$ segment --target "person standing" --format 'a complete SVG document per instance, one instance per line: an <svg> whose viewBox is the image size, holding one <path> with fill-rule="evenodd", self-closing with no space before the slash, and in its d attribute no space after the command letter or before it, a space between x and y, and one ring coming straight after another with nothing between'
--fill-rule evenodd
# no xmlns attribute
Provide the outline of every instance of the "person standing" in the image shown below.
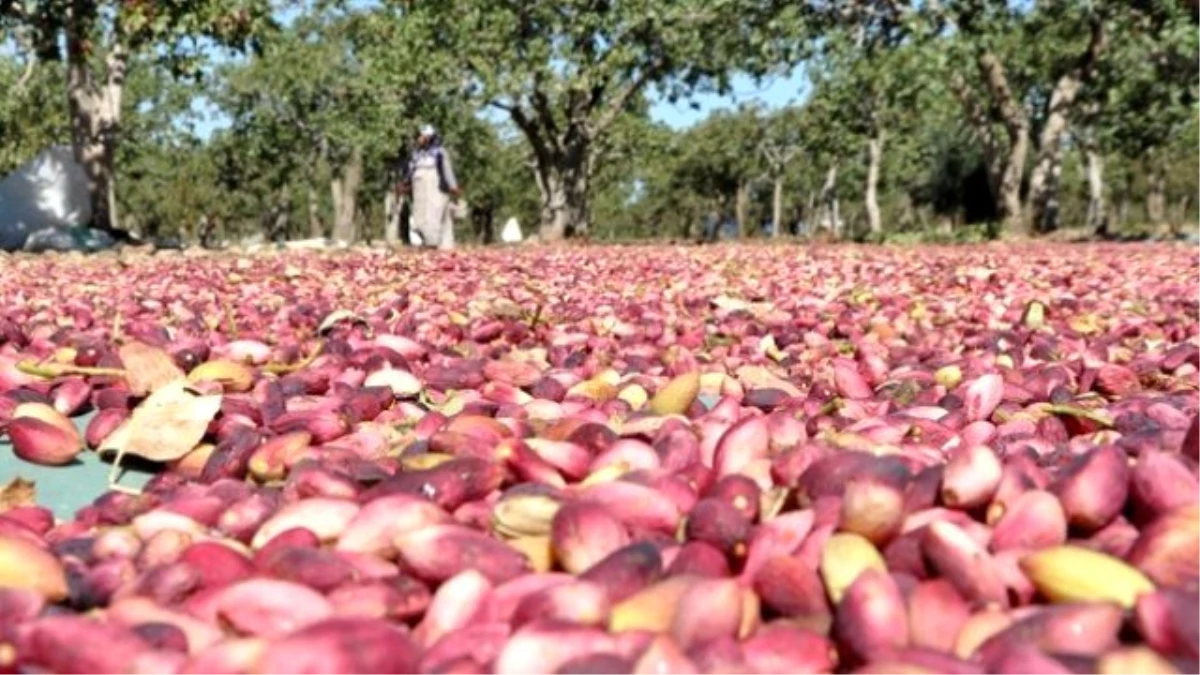
<svg viewBox="0 0 1200 675"><path fill-rule="evenodd" d="M400 189L411 194L410 230L421 246L446 250L454 248L454 211L453 200L459 196L460 192L449 155L432 125L422 125L419 131L415 150L409 159Z"/></svg>

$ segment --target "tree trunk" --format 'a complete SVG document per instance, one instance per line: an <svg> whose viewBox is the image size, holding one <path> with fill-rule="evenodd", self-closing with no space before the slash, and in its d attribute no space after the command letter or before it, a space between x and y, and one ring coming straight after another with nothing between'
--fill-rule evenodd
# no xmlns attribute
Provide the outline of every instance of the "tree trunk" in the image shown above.
<svg viewBox="0 0 1200 675"><path fill-rule="evenodd" d="M737 187L735 198L735 217L737 229L737 238L742 240L745 236L747 231L746 223L749 198L749 185L748 181L740 181Z"/></svg>
<svg viewBox="0 0 1200 675"><path fill-rule="evenodd" d="M1086 226L1099 237L1107 237L1109 233L1109 219L1106 201L1104 171L1105 158L1094 142L1087 140L1083 145L1086 167L1086 173L1089 197L1087 209Z"/></svg>
<svg viewBox="0 0 1200 675"><path fill-rule="evenodd" d="M308 227L310 237L316 239L326 237L326 231L321 216L321 210L316 188L319 168L327 166L329 145L327 138L320 136L318 146L312 160L307 167L307 193Z"/></svg>
<svg viewBox="0 0 1200 675"><path fill-rule="evenodd" d="M865 204L870 232L877 235L882 233L882 224L877 192L884 144L884 133L882 129L878 129L868 141L868 151L869 159L865 190Z"/></svg>
<svg viewBox="0 0 1200 675"><path fill-rule="evenodd" d="M202 213L196 226L197 234L197 238L200 246L205 249L212 248L215 243L214 238L217 222L207 213Z"/></svg>
<svg viewBox="0 0 1200 675"><path fill-rule="evenodd" d="M396 194L395 190L390 185L385 197L383 230L385 241L390 248L400 242L400 222L404 198Z"/></svg>
<svg viewBox="0 0 1200 675"><path fill-rule="evenodd" d="M1060 147L1053 160L1050 169L1046 196L1042 212L1037 223L1039 232L1052 232L1058 229L1061 210L1061 201L1062 157L1063 153L1060 140Z"/></svg>
<svg viewBox="0 0 1200 675"><path fill-rule="evenodd" d="M484 245L489 245L494 243L496 239L495 232L495 212L494 208L488 207L474 209L471 214L471 218L476 236L478 242Z"/></svg>
<svg viewBox="0 0 1200 675"><path fill-rule="evenodd" d="M324 228L320 216L320 212L318 198L315 187L310 179L306 194L309 236L315 239L324 237Z"/></svg>
<svg viewBox="0 0 1200 675"><path fill-rule="evenodd" d="M785 177L789 163L799 150L799 145L790 144L783 147L773 146L767 146L762 149L762 153L767 162L769 175L773 176L771 238L778 238L783 228L783 193Z"/></svg>
<svg viewBox="0 0 1200 675"><path fill-rule="evenodd" d="M397 191L404 177L404 158L400 156L389 166L386 176L385 198L383 214L383 230L384 240L388 248L407 243L403 226L403 219L407 196Z"/></svg>
<svg viewBox="0 0 1200 675"><path fill-rule="evenodd" d="M822 206L822 219L825 227L829 229L836 237L840 236L840 226L838 208L838 201L836 195L836 183L838 171L838 163L835 159L827 170L826 178L820 192L820 202Z"/></svg>
<svg viewBox="0 0 1200 675"><path fill-rule="evenodd" d="M1055 230L1055 216L1050 213L1053 203L1057 201L1057 187L1060 183L1056 174L1061 172L1062 141L1066 128L1066 115L1059 116L1052 113L1041 133L1037 158L1030 178L1027 215L1029 223L1026 229L1032 233L1045 233Z"/></svg>
<svg viewBox="0 0 1200 675"><path fill-rule="evenodd" d="M1171 234L1176 237L1187 223L1187 215L1192 199L1192 195L1188 194L1183 194L1179 199L1175 207L1175 212L1171 220Z"/></svg>
<svg viewBox="0 0 1200 675"><path fill-rule="evenodd" d="M278 207L276 216L272 225L272 230L270 240L273 242L279 242L286 241L288 232L290 228L290 209L286 203Z"/></svg>
<svg viewBox="0 0 1200 675"><path fill-rule="evenodd" d="M538 164L536 176L541 198L539 237L542 241L559 241L566 237L585 235L588 229L588 178L586 168L565 162L548 165Z"/></svg>
<svg viewBox="0 0 1200 675"><path fill-rule="evenodd" d="M1030 232L1048 232L1055 228L1056 215L1047 213L1056 203L1061 167L1062 141L1069 125L1068 119L1080 91L1091 78L1095 64L1107 47L1107 37L1103 22L1097 19L1092 21L1089 43L1075 65L1060 77L1052 90L1038 144L1038 152L1030 178L1028 215Z"/></svg>
<svg viewBox="0 0 1200 675"><path fill-rule="evenodd" d="M1006 231L1028 233L1025 228L1026 224L1022 216L1021 181L1029 144L1028 126L1026 124L1014 131L1015 139L1010 146L996 190L996 198L1001 225Z"/></svg>
<svg viewBox="0 0 1200 675"><path fill-rule="evenodd" d="M1166 177L1165 172L1158 149L1153 149L1146 154L1149 166L1147 181L1146 212L1148 221L1157 230L1165 226L1166 216Z"/></svg>
<svg viewBox="0 0 1200 675"><path fill-rule="evenodd" d="M778 238L781 230L783 214L783 197L784 177L781 175L777 175L773 183L772 206L772 230L771 234L772 238Z"/></svg>
<svg viewBox="0 0 1200 675"><path fill-rule="evenodd" d="M981 105L974 93L966 84L961 75L954 75L951 85L963 106L974 133L982 145L989 176L989 182L1002 226L1006 231L1023 232L1027 223L1022 219L1021 185L1029 143L1029 118L1010 88L1005 70L999 58L989 50L985 49L977 54L975 64L991 100L991 105ZM993 116L987 111L994 108L998 112L1005 132L1005 143L993 132Z"/></svg>
<svg viewBox="0 0 1200 675"><path fill-rule="evenodd" d="M361 149L355 148L349 160L341 169L339 173L331 182L331 190L334 212L333 240L350 244L354 243L356 235L355 228L355 219L357 203L357 196L361 181L362 165Z"/></svg>
<svg viewBox="0 0 1200 675"><path fill-rule="evenodd" d="M105 60L104 82L97 85L88 62L89 56L88 38L91 21L95 8L86 0L73 0L66 33L68 64L68 98L74 159L81 165L87 178L92 217L91 226L110 231L118 230L119 224L115 194L115 156L117 148L123 90L125 83L128 56L124 46L114 39Z"/></svg>
<svg viewBox="0 0 1200 675"><path fill-rule="evenodd" d="M805 208L804 219L805 226L804 231L805 236L811 236L819 226L819 215L817 207L818 201L818 191L809 189Z"/></svg>
<svg viewBox="0 0 1200 675"><path fill-rule="evenodd" d="M277 242L285 240L290 226L291 203L289 190L285 187L262 218L262 228L268 242Z"/></svg>

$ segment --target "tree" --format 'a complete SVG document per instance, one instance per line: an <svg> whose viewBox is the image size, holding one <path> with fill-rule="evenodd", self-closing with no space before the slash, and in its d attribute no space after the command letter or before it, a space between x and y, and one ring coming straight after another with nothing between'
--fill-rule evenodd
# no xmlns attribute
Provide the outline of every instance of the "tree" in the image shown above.
<svg viewBox="0 0 1200 675"><path fill-rule="evenodd" d="M454 155L476 236L488 241L507 215L538 225L547 239L570 235L619 237L687 235L715 207L737 215L743 230L762 215L781 226L800 216L842 235L842 220L855 236L965 238L985 233L974 225L1002 220L1013 230L1047 231L1061 223L1087 223L1098 231L1176 225L1195 212L1198 23L1194 5L1180 0L940 0L846 0L783 4L782 0L665 0L539 2L286 0L288 25L273 29L264 0L205 0L201 2L0 0L0 30L11 48L0 52L0 169L12 170L51 144L73 142L88 154L101 217L146 234L184 233L207 241L262 232L269 238L315 236L399 238L399 200L389 195L418 124L433 123ZM648 111L658 95L674 102L702 89L722 90L735 72L785 71L804 56L812 86L804 103L771 113L752 108L722 112L690 129L675 130L652 121ZM231 125L202 140L186 126L197 102L215 102ZM208 67L217 46L256 46L253 55ZM113 210L107 201L114 175L121 188ZM73 81L70 107L62 94ZM251 12L247 28L237 9Z"/></svg>
<svg viewBox="0 0 1200 675"><path fill-rule="evenodd" d="M891 2L858 2L839 15L838 28L830 33L824 43L819 80L838 115L844 117L846 131L865 146L867 161L864 189L864 204L870 232L878 237L883 228L878 195L886 143L889 136L898 136L911 122L916 102L936 78L933 57L923 45L911 41L902 8Z"/></svg>
<svg viewBox="0 0 1200 675"><path fill-rule="evenodd" d="M1172 143L1178 143L1187 128L1195 124L1198 68L1194 57L1200 45L1196 28L1197 16L1181 3L1167 1L1143 3L1140 13L1130 13L1112 36L1111 57L1100 65L1093 85L1084 91L1075 120L1079 130L1077 135L1086 160L1089 190L1088 227L1108 235L1106 157L1115 155L1130 160L1144 156L1147 164L1147 216L1152 225L1162 228L1166 219L1167 159Z"/></svg>
<svg viewBox="0 0 1200 675"><path fill-rule="evenodd" d="M154 59L143 56L131 59L121 113L123 142L119 145L115 165L117 181L122 185L117 201L120 212L126 214L122 219L122 227L134 234L157 237L194 235L195 214L221 201L220 184L211 155L194 133L192 103L204 89L202 84L176 78Z"/></svg>
<svg viewBox="0 0 1200 675"><path fill-rule="evenodd" d="M0 56L0 90L8 93L0 99L0 176L5 175L36 155L49 145L70 142L70 128L65 109L59 103L64 80L62 69L55 64L39 62L35 59Z"/></svg>
<svg viewBox="0 0 1200 675"><path fill-rule="evenodd" d="M928 9L938 25L949 24L957 33L948 43L962 62L971 65L953 73L951 83L969 122L983 148L992 189L1004 228L1018 232L1030 232L1031 221L1025 217L1021 189L1030 147L1033 121L1029 106L1037 102L1024 87L1037 76L1021 68L1028 53L1019 50L1035 50L1042 46L1029 39L1029 14L1003 0L952 0L946 4L934 3ZM1074 101L1080 79L1089 74L1103 48L1104 34L1101 23L1090 22L1093 28L1086 49L1058 79L1047 101L1051 106L1052 119L1058 120ZM1046 177L1043 170L1058 152L1046 146L1038 158L1038 165L1044 168L1038 179L1044 185ZM1060 124L1048 124L1043 139L1055 145L1061 137Z"/></svg>
<svg viewBox="0 0 1200 675"><path fill-rule="evenodd" d="M836 237L840 237L842 222L838 192L839 175L849 156L847 148L855 143L854 123L852 113L848 113L839 84L822 73L819 62L813 66L815 72L810 76L814 83L813 92L804 106L800 119L808 163L815 170L806 183L810 186L806 208L806 218L816 227L826 228Z"/></svg>
<svg viewBox="0 0 1200 675"><path fill-rule="evenodd" d="M535 220L537 213L537 196L534 187L527 179L527 165L530 160L528 148L520 137L507 129L500 129L484 120L466 114L454 125L450 139L458 179L463 189L469 212L471 235L482 244L496 243L498 236L498 219L505 217L515 217L521 222L527 223Z"/></svg>
<svg viewBox="0 0 1200 675"><path fill-rule="evenodd" d="M263 43L260 54L245 64L227 68L218 101L232 118L234 131L247 139L249 147L268 156L283 169L272 187L268 211L283 209L283 202L291 200L293 191L303 190L310 237L321 237L327 234L320 212L319 181L327 181L332 213L332 238L349 242L356 240L356 216L363 175L363 149L367 138L378 133L371 123L376 101L346 36L349 22L345 18L308 12Z"/></svg>
<svg viewBox="0 0 1200 675"><path fill-rule="evenodd" d="M1033 234L1056 228L1056 207L1064 144L1073 116L1077 116L1085 92L1096 85L1097 76L1111 60L1112 36L1123 34L1158 14L1179 14L1180 4L1172 0L1131 3L1120 0L1070 1L1062 0L1029 6L997 0L950 0L944 3L928 3L927 11L937 20L951 24L957 33L949 41L973 68L956 73L952 82L974 131L982 142L1001 217L1006 229ZM1022 200L1021 187L1028 167L1028 199Z"/></svg>
<svg viewBox="0 0 1200 675"><path fill-rule="evenodd" d="M803 129L799 107L789 106L773 113L766 121L759 149L766 166L766 172L772 182L771 237L778 237L784 216L784 189L789 167L792 161L801 151L804 140L801 133Z"/></svg>
<svg viewBox="0 0 1200 675"><path fill-rule="evenodd" d="M868 0L849 3L825 18L834 27L822 44L819 81L825 85L826 94L847 120L848 131L865 140L868 162L864 196L870 231L878 235L882 230L877 191L887 125L883 119L890 93L887 80L892 74L878 62L882 57L897 46L903 37L899 24L902 8L892 3L878 3ZM837 177L832 170L826 181L831 184Z"/></svg>
<svg viewBox="0 0 1200 675"><path fill-rule="evenodd" d="M534 174L541 196L540 236L551 240L588 231L590 184L604 160L604 140L623 111L650 87L661 86L680 96L704 84L722 88L735 68L763 72L769 65L795 59L803 24L803 11L798 3L733 0L712 3L708 0L608 2L585 0L549 2L447 0L419 5L435 42L448 45L470 77L463 87L485 104L505 111L529 143L535 159Z"/></svg>
<svg viewBox="0 0 1200 675"><path fill-rule="evenodd" d="M87 175L94 226L112 230L118 229L114 173L115 160L121 139L121 110L130 60L139 54L154 55L180 75L194 73L205 48L215 45L243 48L251 43L253 37L271 25L267 0L204 0L193 2L155 2L148 0L34 0L22 3L6 2L0 7L0 21L3 27L29 45L40 59L65 62L68 108L75 156Z"/></svg>
<svg viewBox="0 0 1200 675"><path fill-rule="evenodd" d="M609 236L650 236L691 237L694 229L713 208L713 196L711 192L697 188L688 172L688 164L695 160L691 145L695 137L683 131L677 131L663 124L647 122L637 125L638 131L624 159L611 163L604 173L613 176L629 175L633 178L622 200L606 200L602 189L597 211L606 218Z"/></svg>
<svg viewBox="0 0 1200 675"><path fill-rule="evenodd" d="M761 110L752 106L744 106L734 111L718 111L685 133L683 141L683 154L678 168L679 178L687 187L709 199L723 214L727 214L731 206L736 220L739 237L745 236L747 228L749 202L754 181L763 175L762 153L764 125Z"/></svg>

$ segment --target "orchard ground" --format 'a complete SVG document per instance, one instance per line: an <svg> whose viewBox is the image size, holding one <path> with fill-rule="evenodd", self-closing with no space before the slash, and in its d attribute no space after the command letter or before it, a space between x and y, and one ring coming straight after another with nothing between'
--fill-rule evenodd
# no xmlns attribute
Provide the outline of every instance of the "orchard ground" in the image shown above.
<svg viewBox="0 0 1200 675"><path fill-rule="evenodd" d="M98 447L155 475L108 493L101 473L79 474L80 508L54 512L27 483L0 486L0 668L62 672L533 672L897 672L1007 672L1070 667L1097 672L1195 672L1200 651L1197 611L1200 546L1197 475L1200 345L1200 271L1194 247L1165 244L996 243L970 246L663 245L485 248L443 253L356 248L338 251L182 252L4 256L0 274L0 422L5 480L96 465Z"/></svg>

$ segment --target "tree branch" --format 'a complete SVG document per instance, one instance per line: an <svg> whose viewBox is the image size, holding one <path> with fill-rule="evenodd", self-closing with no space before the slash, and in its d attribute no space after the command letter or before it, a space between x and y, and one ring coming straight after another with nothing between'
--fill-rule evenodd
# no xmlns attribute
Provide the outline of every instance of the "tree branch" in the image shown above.
<svg viewBox="0 0 1200 675"><path fill-rule="evenodd" d="M14 91L20 93L24 91L34 72L36 61L36 57L31 55L27 61L24 70L14 86Z"/></svg>
<svg viewBox="0 0 1200 675"><path fill-rule="evenodd" d="M557 150L561 150L560 131L548 98L543 89L544 81L544 71L539 69L534 76L533 90L530 96L531 103L538 120L545 132L546 140Z"/></svg>
<svg viewBox="0 0 1200 675"><path fill-rule="evenodd" d="M24 70L18 80L14 85L14 91L18 93L23 92L34 72L38 59L38 53L33 42L29 39L24 30L17 29L13 31L13 38L18 48L27 54L27 59ZM15 7L13 16L20 18L24 17L23 10L19 7ZM6 12L0 3L0 17L4 16Z"/></svg>
<svg viewBox="0 0 1200 675"><path fill-rule="evenodd" d="M598 54L593 45L589 44L587 52L591 58L585 67L581 69L581 75L590 81L597 77L606 83L609 78L606 73L611 72L611 62L616 54L620 52L620 47L629 40L633 40L635 34L647 28L649 24L649 18L645 18L642 22L635 24L606 42L610 43L608 49Z"/></svg>
<svg viewBox="0 0 1200 675"><path fill-rule="evenodd" d="M509 105L500 105L496 106L507 110L512 120L525 135L531 146L538 167L547 167L552 165L552 154L539 128L529 117L525 110L518 103Z"/></svg>
<svg viewBox="0 0 1200 675"><path fill-rule="evenodd" d="M1094 74L1097 64L1107 50L1108 44L1108 34L1101 16L1092 15L1089 20L1090 35L1088 44L1084 52L1080 57L1075 69L1081 82L1087 82Z"/></svg>
<svg viewBox="0 0 1200 675"><path fill-rule="evenodd" d="M632 100L649 82L653 77L657 76L664 63L661 57L656 56L649 64L634 76L616 93L602 112L597 120L587 128L587 134L593 138L604 133L624 110Z"/></svg>
<svg viewBox="0 0 1200 675"><path fill-rule="evenodd" d="M1006 130L1013 139L1028 123L1027 115L1011 91L1003 65L999 59L991 50L981 49L976 59L977 65L1005 123Z"/></svg>
<svg viewBox="0 0 1200 675"><path fill-rule="evenodd" d="M972 93L959 73L954 73L950 80L951 87L966 112L968 120L975 134L983 144L985 152L990 159L995 153L995 136L992 130L991 121L977 103Z"/></svg>

